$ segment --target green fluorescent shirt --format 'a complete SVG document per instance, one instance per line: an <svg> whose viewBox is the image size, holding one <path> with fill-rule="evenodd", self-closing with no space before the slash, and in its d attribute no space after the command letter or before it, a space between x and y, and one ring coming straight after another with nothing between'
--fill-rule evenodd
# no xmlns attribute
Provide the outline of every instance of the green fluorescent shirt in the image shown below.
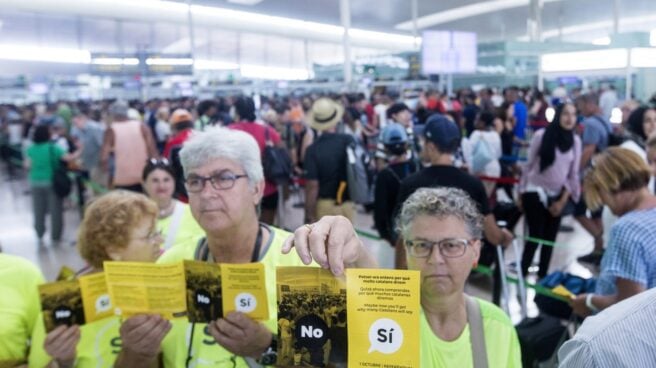
<svg viewBox="0 0 656 368"><path fill-rule="evenodd" d="M120 327L120 319L114 316L109 318L104 319L80 326L81 337L76 349L77 354L75 368L112 368L117 357L121 350ZM43 348L46 335L41 314L33 335L32 346L29 357L29 367L45 367L52 359Z"/></svg>
<svg viewBox="0 0 656 368"><path fill-rule="evenodd" d="M53 167L58 167L60 159L66 154L62 148L49 142L31 145L27 150L27 155L31 161L31 165L29 173L29 178L31 183L42 184L51 184L53 176Z"/></svg>
<svg viewBox="0 0 656 368"><path fill-rule="evenodd" d="M192 215L190 207L186 204L178 201L176 204L176 211L178 206L182 206L184 208L174 240L171 247L182 245L191 244L201 236L204 236L204 232ZM173 218L175 214L172 215L157 221L157 228L161 230L163 239L166 240L171 227Z"/></svg>
<svg viewBox="0 0 656 368"><path fill-rule="evenodd" d="M262 246L267 251L260 262L264 263L270 318L263 322L273 333L277 333L276 266L304 266L297 254L293 251L286 255L281 254L281 250L284 240L291 234L282 230L269 226L272 235L268 244ZM194 327L193 340L191 351L190 367L233 367L231 359L235 360L234 367L248 367L247 361L239 357L235 357L229 352L215 342L214 338L208 333L207 324L196 323ZM165 368L172 368L185 367L189 349L189 338L193 325L184 320L174 320L172 329L165 338L162 344L163 359ZM193 260L196 248L195 246L184 245L174 247L168 250L158 259L157 263L174 263L183 260ZM194 243L198 243L199 237Z"/></svg>
<svg viewBox="0 0 656 368"><path fill-rule="evenodd" d="M37 267L23 258L0 253L0 366L11 361L17 363L26 361L28 348L28 342L38 318L40 310L40 302L37 285L44 282L43 276Z"/></svg>
<svg viewBox="0 0 656 368"><path fill-rule="evenodd" d="M518 338L513 324L504 312L493 304L476 298L481 308L487 355L489 367L521 368L521 352ZM461 335L455 341L447 342L442 340L434 334L422 309L420 321L420 340L421 368L449 368L453 367L466 368L473 367L473 363L469 324L465 328Z"/></svg>

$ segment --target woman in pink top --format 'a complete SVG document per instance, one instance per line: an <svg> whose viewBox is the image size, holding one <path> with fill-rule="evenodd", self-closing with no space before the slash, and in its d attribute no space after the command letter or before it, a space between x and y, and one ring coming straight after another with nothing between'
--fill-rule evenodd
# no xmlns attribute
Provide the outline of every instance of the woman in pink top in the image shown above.
<svg viewBox="0 0 656 368"><path fill-rule="evenodd" d="M101 164L104 170L108 171L110 154L113 153L114 163L114 171L110 174L112 187L116 189L124 189L138 192L142 192L141 181L141 175L148 159L159 157L152 134L146 126L140 122L128 119L128 105L120 100L111 105L109 110L113 122L105 132L101 154Z"/></svg>
<svg viewBox="0 0 656 368"><path fill-rule="evenodd" d="M519 189L521 194L520 204L523 208L530 236L554 242L556 238L565 206L568 202L570 197L576 202L580 195L579 171L581 155L581 139L573 132L577 122L576 109L570 102L557 107L554 119L545 129L540 130L534 134L529 147L528 161L522 172ZM522 258L522 270L525 276L539 244L527 240ZM552 247L542 246L539 265L538 278L543 278L547 274L551 257Z"/></svg>

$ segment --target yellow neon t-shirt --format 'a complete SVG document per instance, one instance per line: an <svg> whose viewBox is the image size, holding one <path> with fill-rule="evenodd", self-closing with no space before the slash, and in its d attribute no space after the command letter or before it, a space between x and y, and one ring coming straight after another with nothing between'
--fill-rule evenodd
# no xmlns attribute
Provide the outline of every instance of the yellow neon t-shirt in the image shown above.
<svg viewBox="0 0 656 368"><path fill-rule="evenodd" d="M44 277L38 268L30 262L20 257L0 253L0 304L0 365L11 362L16 363L23 362L27 359L28 343L41 309L37 286L44 282Z"/></svg>
<svg viewBox="0 0 656 368"><path fill-rule="evenodd" d="M287 255L283 255L281 251L284 240L291 234L282 230L268 226L271 234L268 244L263 244L266 253L260 262L265 264L266 283L270 316L264 323L273 333L277 333L276 266L304 266L297 254L293 251ZM236 357L216 343L214 339L208 332L207 324L196 323L193 327L194 331L189 366L194 367L233 367L232 359L235 367L248 367L247 362L240 357ZM173 327L162 343L163 360L165 368L184 367L188 357L192 324L182 320L172 321ZM193 260L196 247L187 246L173 247L164 253L157 262L162 263L172 263L184 260Z"/></svg>
<svg viewBox="0 0 656 368"><path fill-rule="evenodd" d="M490 303L476 298L481 308L481 312L489 367L521 368L521 352L518 338L513 324L501 309ZM434 334L422 309L420 321L420 351L422 368L448 368L455 367L464 368L473 367L473 362L469 324L467 324L463 332L456 340L449 342L442 340Z"/></svg>
<svg viewBox="0 0 656 368"><path fill-rule="evenodd" d="M117 357L121 350L120 327L120 321L118 317L112 317L86 324L80 327L81 337L77 347L76 368L112 368ZM41 314L39 314L39 321L37 324L33 335L32 346L29 356L29 367L44 367L52 359L43 348L46 335Z"/></svg>
<svg viewBox="0 0 656 368"><path fill-rule="evenodd" d="M172 225L175 215L175 211L177 211L179 205L182 209L182 213L181 216L174 239L171 245L173 247L191 242L198 239L199 237L204 236L204 232L198 223L197 223L192 214L189 205L178 201L176 201L176 208L173 215L157 220L157 228L161 230L164 241L168 239L168 234L172 229Z"/></svg>

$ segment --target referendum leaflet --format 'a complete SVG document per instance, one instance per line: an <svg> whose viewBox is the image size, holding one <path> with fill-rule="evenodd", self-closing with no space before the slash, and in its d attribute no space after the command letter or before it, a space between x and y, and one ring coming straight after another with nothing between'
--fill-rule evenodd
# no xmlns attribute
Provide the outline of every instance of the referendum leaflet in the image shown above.
<svg viewBox="0 0 656 368"><path fill-rule="evenodd" d="M256 320L265 320L269 319L268 301L266 289L264 264L260 263L249 263L245 264L221 264L221 282L223 293L223 310L226 314L232 311L236 311L244 313Z"/></svg>
<svg viewBox="0 0 656 368"><path fill-rule="evenodd" d="M70 326L74 324L81 325L112 316L113 312L103 272L82 276L78 279L48 283L39 286L39 290L46 332L50 332L60 325Z"/></svg>
<svg viewBox="0 0 656 368"><path fill-rule="evenodd" d="M347 342L346 285L345 278L335 278L330 271L314 267L278 267L277 275L278 333L278 366L325 366L324 361L334 366L342 366L346 364Z"/></svg>
<svg viewBox="0 0 656 368"><path fill-rule="evenodd" d="M348 283L347 304L349 319L348 340L348 367L412 368L420 366L419 336L420 320L420 276L418 271L384 270L346 269Z"/></svg>
<svg viewBox="0 0 656 368"><path fill-rule="evenodd" d="M186 294L183 263L161 264L134 262L104 262L104 269L107 283L115 314L125 318L138 314L148 313L158 314L167 319L173 319L185 317L187 313Z"/></svg>
<svg viewBox="0 0 656 368"><path fill-rule="evenodd" d="M420 361L419 345L420 307L420 278L419 271L347 269L345 277L336 278L329 271L318 268L298 267L279 267L277 273L278 329L279 333L278 354L278 366L305 366L324 367L327 361L329 365L355 367L389 367L402 368L419 367Z"/></svg>

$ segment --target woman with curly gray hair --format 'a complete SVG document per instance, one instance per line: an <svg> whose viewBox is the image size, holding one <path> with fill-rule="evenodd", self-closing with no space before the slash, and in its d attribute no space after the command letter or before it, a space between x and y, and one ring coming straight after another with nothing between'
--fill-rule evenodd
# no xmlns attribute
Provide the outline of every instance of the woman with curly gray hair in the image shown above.
<svg viewBox="0 0 656 368"><path fill-rule="evenodd" d="M404 239L409 269L421 271L421 316L419 329L421 362L421 367L521 367L521 356L519 342L512 323L502 310L490 303L464 294L465 283L471 271L477 264L481 246L483 218L475 203L464 191L455 188L437 187L416 190L404 203L398 219L398 228ZM288 240L284 251L288 251L293 244L301 257L309 255L318 262L326 257L333 273L341 273L343 268L355 263L362 254L351 250L363 248L349 220L325 217L317 223L297 229L294 238ZM342 258L345 264L332 260L331 255L352 254ZM322 237L315 236L317 232L321 232Z"/></svg>

